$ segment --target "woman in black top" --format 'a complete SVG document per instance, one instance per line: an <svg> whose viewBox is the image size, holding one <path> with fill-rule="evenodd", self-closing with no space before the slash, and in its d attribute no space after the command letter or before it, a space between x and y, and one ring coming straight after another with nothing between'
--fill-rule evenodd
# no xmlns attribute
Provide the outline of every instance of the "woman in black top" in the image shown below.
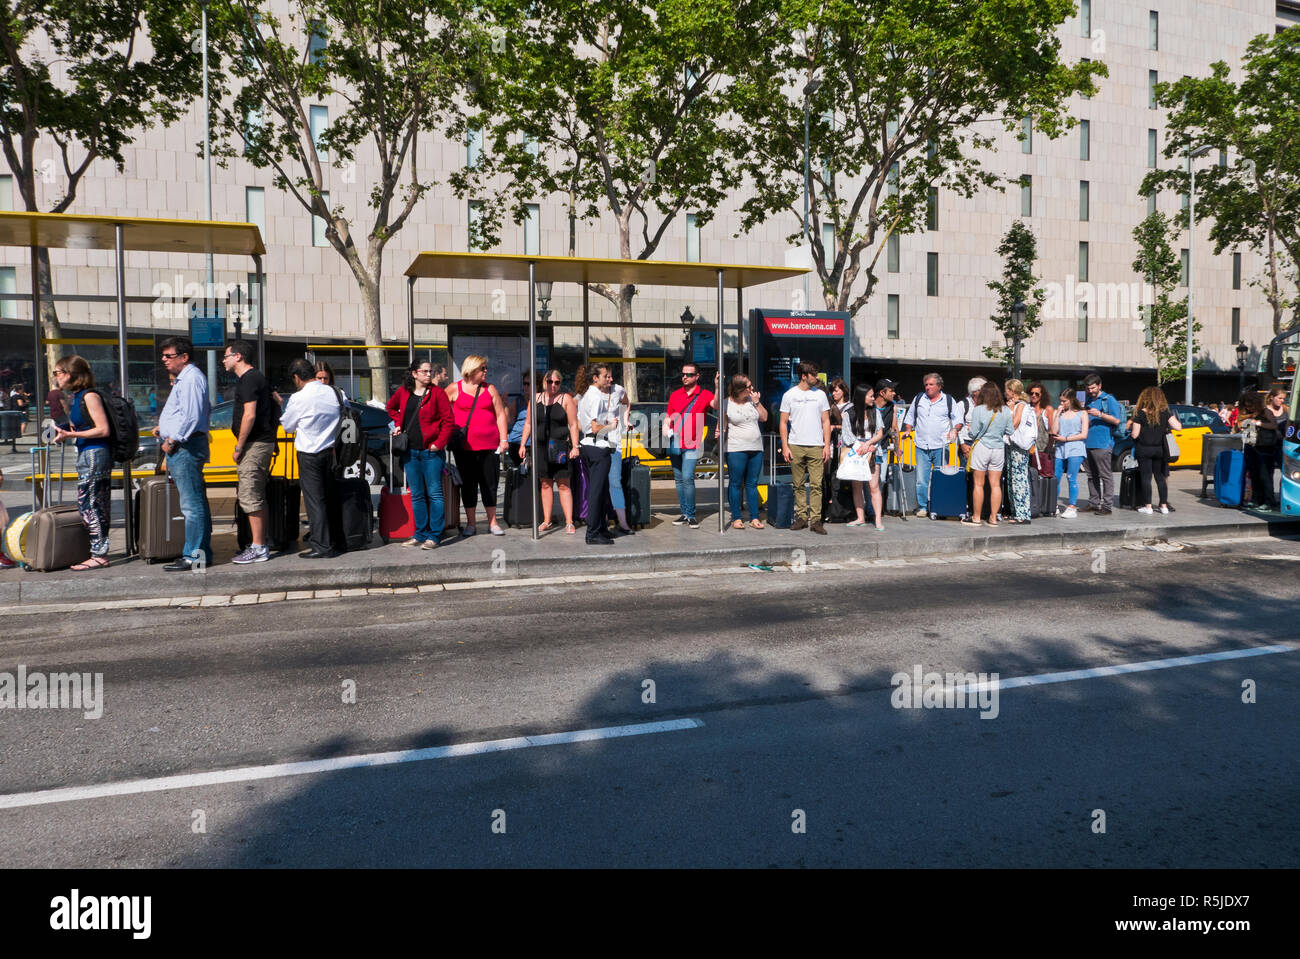
<svg viewBox="0 0 1300 959"><path fill-rule="evenodd" d="M1245 468L1251 479L1252 491L1249 506L1269 510L1277 510L1277 502L1273 490L1272 475L1280 443L1279 419L1272 402L1265 405L1258 393L1247 391L1239 401L1239 421L1245 433L1251 432L1245 427L1253 421L1255 438L1253 445L1247 441L1244 448ZM1274 398L1270 392L1269 401Z"/></svg>
<svg viewBox="0 0 1300 959"><path fill-rule="evenodd" d="M1170 465L1165 439L1170 430L1182 429L1181 424L1170 410L1165 395L1159 387L1148 387L1140 394L1132 416L1131 434L1135 441L1134 452L1140 468L1140 491L1145 493L1146 504L1137 511L1146 514L1152 514L1151 482L1153 475L1159 494L1159 511L1163 514L1169 513L1167 482Z"/></svg>
<svg viewBox="0 0 1300 959"><path fill-rule="evenodd" d="M553 528L553 486L558 487L560 500L566 523L566 533L575 533L572 491L570 485L570 464L580 453L576 403L573 396L562 391L562 376L557 370L548 370L543 379L544 392L535 395L535 401L525 420L519 445L520 460L527 456L534 420L539 423L538 446L539 463L534 466L539 472L543 521L538 528L541 533Z"/></svg>

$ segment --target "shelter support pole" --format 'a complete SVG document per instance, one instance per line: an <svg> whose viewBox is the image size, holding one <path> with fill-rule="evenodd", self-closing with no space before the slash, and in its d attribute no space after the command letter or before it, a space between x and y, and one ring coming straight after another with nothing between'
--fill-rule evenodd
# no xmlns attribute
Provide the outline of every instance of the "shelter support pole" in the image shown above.
<svg viewBox="0 0 1300 959"><path fill-rule="evenodd" d="M538 385L536 373L536 316L535 261L530 261L528 265L528 295L529 299L528 320L529 338L528 369L531 374L529 381L530 389L525 392L524 399L527 404L530 416L534 409L534 393ZM526 480L533 484L534 494L531 498L532 506L532 540L537 541L539 537L538 501L541 495L540 477L537 472L539 466L537 437L539 432L539 424L533 421L530 433L530 475ZM585 284L584 286L584 306L585 304Z"/></svg>
<svg viewBox="0 0 1300 959"><path fill-rule="evenodd" d="M723 533L725 526L724 487L725 453L725 407L727 394L726 387L724 336L724 273L720 268L717 272L717 296L716 335L719 381L716 387L718 401L717 418L717 454L718 522L719 534ZM740 281L738 277L737 282L737 294L739 295Z"/></svg>
<svg viewBox="0 0 1300 959"><path fill-rule="evenodd" d="M415 277L408 277L407 289L408 309L408 363L414 363L414 291Z"/></svg>
<svg viewBox="0 0 1300 959"><path fill-rule="evenodd" d="M120 223L115 225L116 291L118 316L119 374L120 395L128 402L133 402L129 392L127 331L125 289L124 227ZM132 519L131 464L129 460L123 464L123 508L125 539L125 554L128 558L133 552L131 539Z"/></svg>
<svg viewBox="0 0 1300 959"><path fill-rule="evenodd" d="M258 334L257 338L258 368L264 376L267 375L265 351L265 282L261 257L258 253L252 255L257 281L258 302L257 309Z"/></svg>
<svg viewBox="0 0 1300 959"><path fill-rule="evenodd" d="M45 403L45 397L50 388L48 379L43 370L44 353L41 334L38 248L34 245L30 249L31 269L31 290L33 315L32 319L34 343L33 371L34 375L34 395L30 401L36 405L37 414L35 418L38 430L35 445L47 445L42 438ZM46 493L41 478L44 472L44 461L38 467L38 474L32 478L35 495L34 502L38 502L41 507L46 506L45 497ZM44 456L48 458L48 451Z"/></svg>
<svg viewBox="0 0 1300 959"><path fill-rule="evenodd" d="M584 365L590 363L589 328L589 288L588 284L584 282L582 286L583 290L582 298L583 312L583 347Z"/></svg>
<svg viewBox="0 0 1300 959"><path fill-rule="evenodd" d="M738 283L736 289L737 312L736 317L737 344L736 359L736 373L744 374L747 365L744 360L744 334L743 325L744 321L743 300L743 287Z"/></svg>

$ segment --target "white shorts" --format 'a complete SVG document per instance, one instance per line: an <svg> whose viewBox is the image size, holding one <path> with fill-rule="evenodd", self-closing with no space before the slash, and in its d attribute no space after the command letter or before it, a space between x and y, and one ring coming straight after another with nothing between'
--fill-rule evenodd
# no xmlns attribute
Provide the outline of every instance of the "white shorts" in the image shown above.
<svg viewBox="0 0 1300 959"><path fill-rule="evenodd" d="M1005 447L991 448L977 441L970 457L970 465L972 470L983 471L1003 471Z"/></svg>

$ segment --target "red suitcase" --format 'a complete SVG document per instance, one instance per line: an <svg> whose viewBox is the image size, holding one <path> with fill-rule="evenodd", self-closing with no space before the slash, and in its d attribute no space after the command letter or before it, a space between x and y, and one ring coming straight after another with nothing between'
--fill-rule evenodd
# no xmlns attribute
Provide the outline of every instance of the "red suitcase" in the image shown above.
<svg viewBox="0 0 1300 959"><path fill-rule="evenodd" d="M387 544L394 540L404 541L413 537L416 529L410 490L405 485L400 492L395 489L392 438L390 433L389 489L381 489L379 509L379 534L383 543Z"/></svg>

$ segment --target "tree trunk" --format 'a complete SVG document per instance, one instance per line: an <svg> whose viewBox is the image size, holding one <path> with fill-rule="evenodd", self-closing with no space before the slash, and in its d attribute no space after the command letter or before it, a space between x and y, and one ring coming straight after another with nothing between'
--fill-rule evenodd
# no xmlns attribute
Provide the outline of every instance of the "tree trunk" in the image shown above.
<svg viewBox="0 0 1300 959"><path fill-rule="evenodd" d="M382 330L379 285L372 281L359 281L362 290L365 315L365 342L374 345L366 350L367 360L372 379L371 390L372 397L386 402L389 396L388 365L384 349L378 347L382 342ZM365 402L361 397L357 397L358 402Z"/></svg>
<svg viewBox="0 0 1300 959"><path fill-rule="evenodd" d="M636 358L636 330L630 327L632 320L632 299L634 295L634 287L622 284L619 288L618 301L618 314L620 326L620 337L621 355L626 358ZM622 368L622 384L627 393L630 404L638 402L637 377L637 363L623 363Z"/></svg>
<svg viewBox="0 0 1300 959"><path fill-rule="evenodd" d="M41 299L41 314L42 336L48 339L61 339L63 335L52 290L52 273L48 248L38 246L35 250L37 263L37 281ZM46 384L39 383L35 384L38 409L43 410L44 396L48 389L54 365L64 352L76 352L72 350L66 350L62 345L50 343L44 347L45 361L44 370L47 380Z"/></svg>

